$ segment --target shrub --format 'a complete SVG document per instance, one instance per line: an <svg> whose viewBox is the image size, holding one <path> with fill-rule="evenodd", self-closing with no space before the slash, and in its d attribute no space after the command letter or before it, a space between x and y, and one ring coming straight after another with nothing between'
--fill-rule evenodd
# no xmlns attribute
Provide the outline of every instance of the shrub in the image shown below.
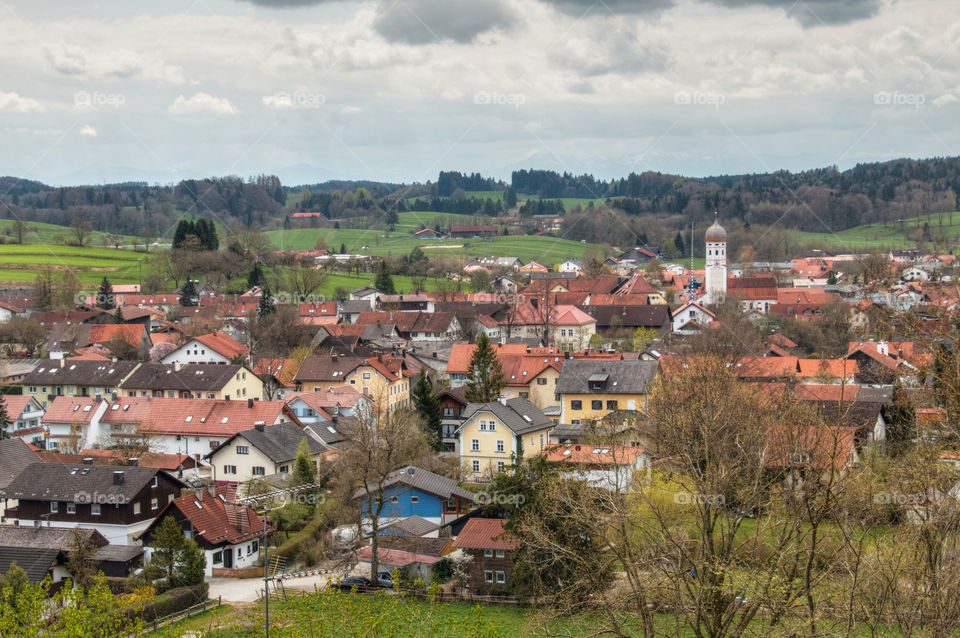
<svg viewBox="0 0 960 638"><path fill-rule="evenodd" d="M172 589L158 596L151 602L146 605L140 613L145 622L151 622L156 619L160 619L198 604L206 599L209 587L208 582L197 585Z"/></svg>

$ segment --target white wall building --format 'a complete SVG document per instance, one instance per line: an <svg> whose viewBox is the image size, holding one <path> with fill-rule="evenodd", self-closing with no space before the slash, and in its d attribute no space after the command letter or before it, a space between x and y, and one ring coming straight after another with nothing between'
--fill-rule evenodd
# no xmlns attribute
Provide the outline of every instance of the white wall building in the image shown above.
<svg viewBox="0 0 960 638"><path fill-rule="evenodd" d="M726 241L726 232L715 217L714 224L707 229L706 236L705 287L706 291L705 303L709 304L720 303L725 299L727 288Z"/></svg>

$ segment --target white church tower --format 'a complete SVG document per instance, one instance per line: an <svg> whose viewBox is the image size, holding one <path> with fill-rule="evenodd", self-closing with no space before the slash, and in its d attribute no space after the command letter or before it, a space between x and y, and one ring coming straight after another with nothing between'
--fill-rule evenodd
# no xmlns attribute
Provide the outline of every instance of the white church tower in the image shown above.
<svg viewBox="0 0 960 638"><path fill-rule="evenodd" d="M706 233L705 289L705 303L710 304L722 302L726 298L727 282L726 249L726 230L719 224L715 210L715 221L708 229Z"/></svg>

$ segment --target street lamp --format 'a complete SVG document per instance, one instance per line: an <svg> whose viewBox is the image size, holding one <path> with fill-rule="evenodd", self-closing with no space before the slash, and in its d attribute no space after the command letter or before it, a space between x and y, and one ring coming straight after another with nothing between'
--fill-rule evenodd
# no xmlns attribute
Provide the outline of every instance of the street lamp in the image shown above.
<svg viewBox="0 0 960 638"><path fill-rule="evenodd" d="M322 489L320 485L308 484L289 488L282 488L268 493L249 496L235 499L233 502L257 508L262 514L264 523L262 544L264 551L264 602L265 606L264 629L265 638L269 638L269 568L267 535L268 531L267 518L269 511L283 507L286 503L270 506L269 502L279 498L285 501L287 496L310 490Z"/></svg>

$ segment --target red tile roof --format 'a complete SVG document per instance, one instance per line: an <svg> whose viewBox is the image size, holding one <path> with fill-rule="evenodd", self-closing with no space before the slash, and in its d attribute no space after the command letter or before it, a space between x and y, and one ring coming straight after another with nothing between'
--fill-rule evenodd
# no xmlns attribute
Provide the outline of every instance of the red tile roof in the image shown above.
<svg viewBox="0 0 960 638"><path fill-rule="evenodd" d="M3 395L2 399L6 409L6 414L11 421L16 421L25 410L31 398L29 395Z"/></svg>
<svg viewBox="0 0 960 638"><path fill-rule="evenodd" d="M512 550L516 548L516 543L508 537L504 536L504 526L507 521L500 519L493 519L473 518L468 521L453 543L454 547L462 549L489 549Z"/></svg>
<svg viewBox="0 0 960 638"><path fill-rule="evenodd" d="M302 362L291 359L259 359L253 369L254 373L261 377L266 376L273 376L283 387L295 387L296 385L294 378Z"/></svg>
<svg viewBox="0 0 960 638"><path fill-rule="evenodd" d="M68 424L79 423L89 423L97 408L96 406L104 400L93 397L81 397L57 396L48 406L42 420L45 423L64 423Z"/></svg>
<svg viewBox="0 0 960 638"><path fill-rule="evenodd" d="M214 332L209 334L197 336L194 339L208 348L229 359L232 359L237 356L248 356L250 352L249 348L240 343L225 333L219 332Z"/></svg>
<svg viewBox="0 0 960 638"><path fill-rule="evenodd" d="M633 465L644 452L644 448L635 446L612 446L571 444L573 443L549 447L544 452L547 461L579 466L601 467Z"/></svg>
<svg viewBox="0 0 960 638"><path fill-rule="evenodd" d="M212 545L235 544L258 538L263 534L263 521L248 505L234 504L235 490L229 487L217 487L215 497L205 490L201 490L194 494L182 496L167 505L156 520L161 522L167 509L175 508L190 520L197 536L202 538Z"/></svg>
<svg viewBox="0 0 960 638"><path fill-rule="evenodd" d="M97 324L90 326L89 343L95 343L108 344L115 338L119 338L128 344L134 347L139 347L146 330L145 325L135 324Z"/></svg>
<svg viewBox="0 0 960 638"><path fill-rule="evenodd" d="M405 567L411 564L418 563L431 565L439 562L443 558L434 555L417 553L395 549L386 549L379 546L377 554L379 564L398 567ZM372 558L373 550L372 546L365 546L355 553L357 560L360 561L371 562Z"/></svg>
<svg viewBox="0 0 960 638"><path fill-rule="evenodd" d="M858 366L856 360L838 359L799 359L798 362L800 377L805 378L815 378L824 376L831 378L847 378L851 377L858 372Z"/></svg>
<svg viewBox="0 0 960 638"><path fill-rule="evenodd" d="M252 407L248 407L249 402L232 400L137 397L121 397L110 405L101 419L101 423L137 424L141 430L153 434L180 434L218 436L228 436L244 430L252 429L259 421L268 427L284 420L297 421L282 401L252 401Z"/></svg>

